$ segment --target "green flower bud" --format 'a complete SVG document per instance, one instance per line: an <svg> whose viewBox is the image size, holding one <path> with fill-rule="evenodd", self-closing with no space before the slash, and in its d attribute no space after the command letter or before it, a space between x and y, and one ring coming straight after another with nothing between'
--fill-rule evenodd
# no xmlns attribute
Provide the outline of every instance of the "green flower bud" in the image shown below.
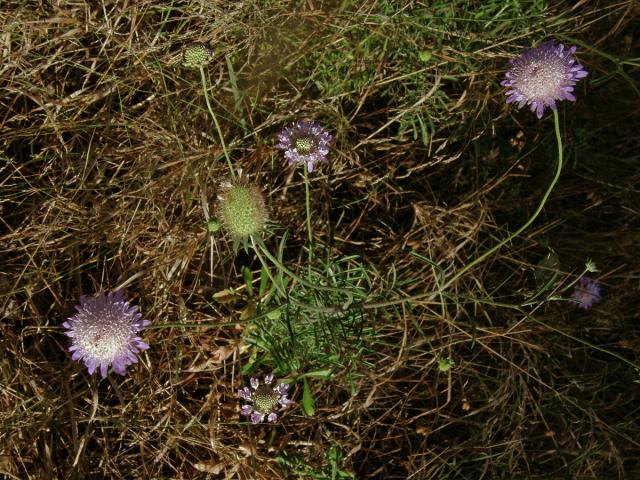
<svg viewBox="0 0 640 480"><path fill-rule="evenodd" d="M598 272L598 269L595 263L592 259L588 259L585 263L585 267L587 271L592 273L594 272Z"/></svg>

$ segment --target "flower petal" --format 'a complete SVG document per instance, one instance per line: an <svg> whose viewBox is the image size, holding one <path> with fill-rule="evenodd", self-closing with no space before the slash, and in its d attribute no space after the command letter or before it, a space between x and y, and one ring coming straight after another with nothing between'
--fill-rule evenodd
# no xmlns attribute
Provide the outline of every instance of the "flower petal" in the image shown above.
<svg viewBox="0 0 640 480"><path fill-rule="evenodd" d="M259 413L260 412L253 411L251 414L250 418L252 422L252 423L257 424L263 421L264 417L264 415Z"/></svg>
<svg viewBox="0 0 640 480"><path fill-rule="evenodd" d="M586 71L576 60L573 56L576 50L575 46L568 48L554 40L540 42L538 48L526 48L520 56L510 61L512 67L505 75L506 79L501 82L502 86L507 88L506 93L506 104L517 103L518 109L528 105L538 118L542 118L544 112L547 107L555 110L557 100L575 100L575 96L571 92L576 81L588 75Z"/></svg>
<svg viewBox="0 0 640 480"><path fill-rule="evenodd" d="M137 312L139 307L130 305L126 300L122 289L115 292L101 292L95 298L82 296L76 308L77 314L64 321L62 326L68 330L65 334L74 340L69 350L73 361L83 360L89 374L93 374L99 369L101 376L106 377L110 365L118 374L125 374L127 365L138 362L136 354L139 350L149 349L149 345L136 336L136 332L142 329L149 324L149 320L141 320L141 315Z"/></svg>
<svg viewBox="0 0 640 480"><path fill-rule="evenodd" d="M238 391L239 396L245 400L248 401L252 401L251 391L246 387L244 387Z"/></svg>

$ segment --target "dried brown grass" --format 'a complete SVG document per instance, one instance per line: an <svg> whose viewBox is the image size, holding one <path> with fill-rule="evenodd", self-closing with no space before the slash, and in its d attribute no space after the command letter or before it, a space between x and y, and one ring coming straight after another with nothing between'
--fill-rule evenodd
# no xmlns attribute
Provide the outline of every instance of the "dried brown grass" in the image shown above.
<svg viewBox="0 0 640 480"><path fill-rule="evenodd" d="M281 70L308 52L308 43L286 41L326 27L329 4L306 6L295 15L278 5L266 8L252 2L210 2L159 7L156 2L67 2L62 6L8 1L0 9L2 68L0 239L0 472L10 478L281 478L276 458L285 451L320 469L328 446L339 445L347 468L362 478L635 478L640 474L637 411L638 373L609 354L558 333L557 329L638 362L638 279L637 144L629 140L638 126L638 109L625 102L625 81L601 73L611 66L604 57L591 56L590 67L600 82L590 101L578 104L580 122L567 121L569 168L537 228L434 298L372 311L367 319L377 330L353 377L337 371L330 383L314 383L318 414L309 419L293 408L282 424L268 428L239 426L236 390L242 383L241 366L251 350L243 339L240 315L247 302L215 303L212 294L242 283L238 268L249 259L236 259L223 236L212 245L202 210L213 206L218 182L227 176L213 126L205 109L198 76L177 64L179 48L191 41L208 41L217 48L217 59L210 70L215 102L235 163L262 185L270 200L270 218L290 231L288 261L302 259L304 205L301 181L282 167L268 140L294 112L321 116L336 129L332 166L313 179L316 236L342 254L359 254L375 273L374 292L380 300L438 290L439 269L409 253L413 250L449 271L464 265L528 216L549 176L547 150L541 147L513 166L518 151L507 143L515 138L488 73L446 85L451 102L429 145L398 139L386 122L397 115L375 99L386 78L383 70L369 89L325 101L305 92ZM60 326L80 294L125 287L154 325L144 333L152 347L127 377L98 382L69 360ZM510 306L533 292L532 267L547 251L544 240L563 256L563 274L578 271L586 257L593 257L601 268L606 300L592 313L580 315L563 303L528 309L542 324ZM634 57L633 1L586 5L565 15L562 24L622 58ZM504 45L476 54L461 52L461 58L485 65L493 76ZM240 113L227 79L224 56L233 55L243 97ZM544 125L522 124L528 146L550 140ZM457 363L447 373L438 372L437 359L450 357ZM605 150L612 166L599 175ZM403 283L390 290L393 268ZM349 101L362 112L349 119ZM439 77L448 61L443 55L436 69ZM265 41L277 46L263 56ZM301 399L298 385L291 396Z"/></svg>

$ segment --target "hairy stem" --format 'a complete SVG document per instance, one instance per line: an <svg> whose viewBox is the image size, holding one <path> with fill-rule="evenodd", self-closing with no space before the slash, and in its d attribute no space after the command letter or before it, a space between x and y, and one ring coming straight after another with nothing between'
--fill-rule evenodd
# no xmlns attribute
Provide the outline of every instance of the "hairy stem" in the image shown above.
<svg viewBox="0 0 640 480"><path fill-rule="evenodd" d="M232 178L235 178L235 174L226 146L223 135L216 116L211 106L210 99L209 99L207 82L204 67L200 66L200 70L202 85L203 90L208 110L213 119L221 144L228 167Z"/></svg>

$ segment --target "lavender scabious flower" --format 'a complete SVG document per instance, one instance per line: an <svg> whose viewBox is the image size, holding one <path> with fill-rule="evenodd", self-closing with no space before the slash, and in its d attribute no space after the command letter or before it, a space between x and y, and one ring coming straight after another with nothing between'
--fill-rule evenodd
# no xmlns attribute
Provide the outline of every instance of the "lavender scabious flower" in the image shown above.
<svg viewBox="0 0 640 480"><path fill-rule="evenodd" d="M276 411L279 405L285 408L292 403L287 397L289 385L281 383L276 386L272 386L273 379L273 375L269 374L264 377L264 384L260 385L258 378L254 377L250 378L251 389L244 387L239 390L239 396L249 403L242 406L240 411L241 415L248 416L254 424L263 422L266 417L269 422L276 422L278 417Z"/></svg>
<svg viewBox="0 0 640 480"><path fill-rule="evenodd" d="M541 43L537 48L527 48L519 57L510 60L512 67L506 74L507 79L501 82L502 86L508 87L506 94L506 103L517 103L519 109L528 104L537 117L541 118L546 107L556 110L556 100L563 100L576 101L573 94L574 86L579 79L586 77L588 73L581 64L577 63L573 55L576 50L575 46L568 48L554 40Z"/></svg>
<svg viewBox="0 0 640 480"><path fill-rule="evenodd" d="M312 172L314 168L315 163L319 161L328 162L327 155L329 151L328 144L333 137L316 122L310 122L303 120L299 120L286 128L277 135L279 142L276 147L283 150L289 164L298 163L306 164L308 172Z"/></svg>
<svg viewBox="0 0 640 480"><path fill-rule="evenodd" d="M152 322L141 319L141 314L137 312L139 306L131 306L126 300L122 290L105 294L101 293L95 298L81 296L80 304L76 306L77 313L62 324L67 330L65 334L72 338L72 344L69 350L72 354L72 360L83 360L90 375L99 367L102 378L106 377L109 364L119 375L125 375L127 366L137 362L136 352L148 349L149 345L142 341L136 334Z"/></svg>
<svg viewBox="0 0 640 480"><path fill-rule="evenodd" d="M594 303L598 303L601 299L600 290L600 286L597 280L591 279L587 277L580 277L572 295L572 301L585 310L591 308Z"/></svg>

